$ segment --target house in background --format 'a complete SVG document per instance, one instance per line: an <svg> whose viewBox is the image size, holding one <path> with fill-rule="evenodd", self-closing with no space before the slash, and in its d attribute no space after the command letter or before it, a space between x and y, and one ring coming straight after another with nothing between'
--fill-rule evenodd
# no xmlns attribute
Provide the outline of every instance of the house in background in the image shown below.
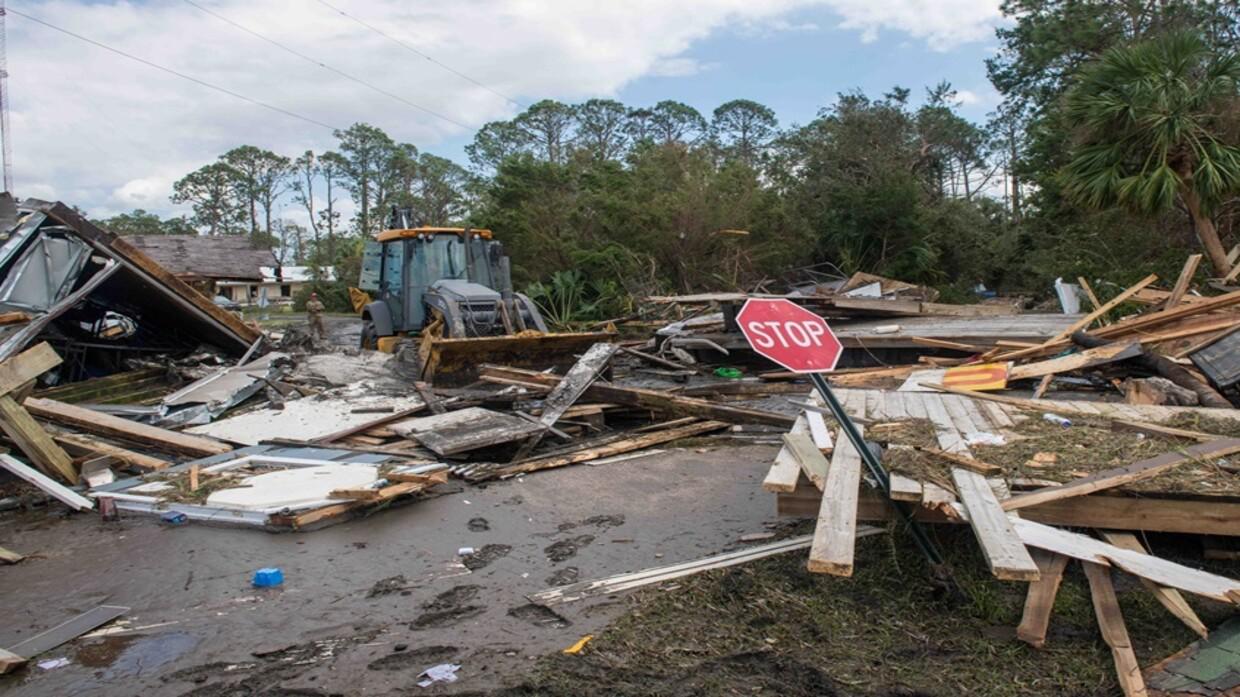
<svg viewBox="0 0 1240 697"><path fill-rule="evenodd" d="M255 248L246 236L227 236L211 237L191 235L132 235L123 239L152 258L180 279L209 297L219 296L242 305L256 304L265 293L268 303L292 302L293 297L310 281L309 266L280 266L275 250L263 247ZM324 280L334 280L333 271L329 268L322 270Z"/></svg>
<svg viewBox="0 0 1240 697"><path fill-rule="evenodd" d="M259 303L265 295L268 304L291 303L297 294L312 281L309 266L265 266L260 268L261 278L258 283L228 281L217 284L222 295L243 304ZM335 281L334 271L330 266L320 269L320 281Z"/></svg>
<svg viewBox="0 0 1240 697"><path fill-rule="evenodd" d="M210 237L194 235L131 235L123 239L143 252L180 279L209 297L223 295L229 299L243 304L251 301L243 294L247 284L257 285L263 281L262 268L277 266L278 262L273 250L269 248L255 248L247 236L228 236ZM242 293L237 296L232 295L239 287Z"/></svg>

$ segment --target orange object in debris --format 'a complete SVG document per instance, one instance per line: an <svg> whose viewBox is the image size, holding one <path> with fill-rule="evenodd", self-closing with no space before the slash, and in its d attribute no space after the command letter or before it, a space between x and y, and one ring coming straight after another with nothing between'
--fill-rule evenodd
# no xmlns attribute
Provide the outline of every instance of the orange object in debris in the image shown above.
<svg viewBox="0 0 1240 697"><path fill-rule="evenodd" d="M947 369L943 381L943 385L958 389L978 391L986 391L1001 390L1006 388L1009 368L1009 363L986 363L958 366Z"/></svg>

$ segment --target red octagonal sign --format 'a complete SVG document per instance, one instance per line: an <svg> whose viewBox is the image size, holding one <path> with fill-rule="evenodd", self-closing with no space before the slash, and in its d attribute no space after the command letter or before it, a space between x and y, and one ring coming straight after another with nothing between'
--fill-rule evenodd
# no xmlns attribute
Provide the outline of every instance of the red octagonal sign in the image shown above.
<svg viewBox="0 0 1240 697"><path fill-rule="evenodd" d="M802 373L830 372L834 369L844 348L823 318L786 299L749 299L735 318L742 332L755 352L793 372Z"/></svg>

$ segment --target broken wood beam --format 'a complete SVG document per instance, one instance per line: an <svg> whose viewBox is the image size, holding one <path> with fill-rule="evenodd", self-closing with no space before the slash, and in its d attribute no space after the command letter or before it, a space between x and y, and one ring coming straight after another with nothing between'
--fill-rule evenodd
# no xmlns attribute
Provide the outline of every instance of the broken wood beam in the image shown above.
<svg viewBox="0 0 1240 697"><path fill-rule="evenodd" d="M953 468L950 473L961 502L969 516L969 521L993 575L1002 580L1036 581L1040 576L1038 568L1013 526L1011 520L986 479L980 474L960 468Z"/></svg>
<svg viewBox="0 0 1240 697"><path fill-rule="evenodd" d="M789 427L795 422L795 417L774 412L721 405L707 400L684 397L661 391L612 385L595 382L585 392L585 396L600 401L651 409L674 415L693 416L731 423L751 424L758 423ZM501 366L483 365L480 369L480 377L484 380L495 378L515 380L553 387L561 381L561 377L529 370Z"/></svg>
<svg viewBox="0 0 1240 697"><path fill-rule="evenodd" d="M1155 372L1179 386L1189 390L1196 394L1202 406L1229 409L1233 406L1229 401L1208 384L1196 377L1182 366L1160 355L1143 351L1132 358L1135 362ZM1075 333L1070 337L1074 343L1090 348L1103 348L1111 342L1083 333Z"/></svg>
<svg viewBox="0 0 1240 697"><path fill-rule="evenodd" d="M77 482L78 474L70 456L60 447L17 401L18 393L25 386L33 383L36 378L62 362L61 358L48 343L43 342L0 364L0 428L36 466L50 476L57 477L71 485Z"/></svg>
<svg viewBox="0 0 1240 697"><path fill-rule="evenodd" d="M1147 692L1142 674L1125 625L1111 579L1111 569L1105 566L1085 561L1083 565L1090 588L1092 600L1100 631L1105 642L1111 649L1119 683L1126 697L1147 697Z"/></svg>
<svg viewBox="0 0 1240 697"><path fill-rule="evenodd" d="M783 435L784 445L798 464L802 473L820 490L824 489L830 464L808 435L804 433L796 433L790 432Z"/></svg>
<svg viewBox="0 0 1240 697"><path fill-rule="evenodd" d="M0 547L0 562L3 562L7 564L16 564L25 559L24 555L12 551L4 547Z"/></svg>
<svg viewBox="0 0 1240 697"><path fill-rule="evenodd" d="M652 446L727 428L728 424L718 421L702 421L674 428L646 433L636 437L613 441L597 446L585 444L583 448L569 453L539 458L480 473L479 478L484 479L510 476L559 467L644 449Z"/></svg>
<svg viewBox="0 0 1240 697"><path fill-rule="evenodd" d="M77 469L73 466L72 459L48 434L44 429L11 395L0 395L0 428L34 464L50 476L54 476L69 484L76 484L78 479Z"/></svg>
<svg viewBox="0 0 1240 697"><path fill-rule="evenodd" d="M1052 501L1081 496L1152 478L1183 464L1200 459L1220 457L1240 452L1240 439L1227 438L1200 443L1186 448L1181 452L1168 452L1121 467L1102 471L1058 486L1046 487L1008 499L1002 503L1004 510L1011 511Z"/></svg>
<svg viewBox="0 0 1240 697"><path fill-rule="evenodd" d="M1030 583L1027 593L1021 621L1016 630L1017 638L1039 649L1044 646L1055 599L1062 581L1063 573L1069 557L1035 549L1031 554L1039 568L1040 578Z"/></svg>
<svg viewBox="0 0 1240 697"><path fill-rule="evenodd" d="M1181 301L1188 289L1202 259L1203 255L1199 253L1189 256L1171 292L1166 301L1164 309L1169 309L1179 305Z"/></svg>
<svg viewBox="0 0 1240 697"><path fill-rule="evenodd" d="M775 493L794 491L801 476L801 466L786 444L777 453L769 470L761 485L763 490ZM798 416L789 433L805 434L808 430L807 416Z"/></svg>
<svg viewBox="0 0 1240 697"><path fill-rule="evenodd" d="M957 466L982 475L995 475L1002 473L1002 468L996 465L983 462L961 454L948 452L937 448L920 447L916 449L940 458Z"/></svg>
<svg viewBox="0 0 1240 697"><path fill-rule="evenodd" d="M202 457L220 454L232 451L232 446L209 438L191 435L143 424L78 406L46 399L28 398L24 405L29 412L39 418L86 432L141 444L156 450Z"/></svg>
<svg viewBox="0 0 1240 697"><path fill-rule="evenodd" d="M861 456L850 440L845 439L835 448L823 488L823 493L807 566L811 573L823 573L847 577L853 575L857 521L857 512L862 463ZM855 425L858 435L863 435L863 426Z"/></svg>
<svg viewBox="0 0 1240 697"><path fill-rule="evenodd" d="M1068 355L1037 362L1011 366L1008 379L1016 380L1040 377L1089 368L1140 356L1142 352L1139 342L1135 341L1108 343L1107 344Z"/></svg>
<svg viewBox="0 0 1240 697"><path fill-rule="evenodd" d="M1217 440L1224 437L1218 435L1171 427L1160 424L1123 420L1116 419L1111 422L1112 431L1125 431L1160 437L1165 437L1185 439L1201 442Z"/></svg>
<svg viewBox="0 0 1240 697"><path fill-rule="evenodd" d="M1161 586L1145 578L1138 579L1164 607L1193 631L1204 638L1208 636L1208 629L1183 597L1177 590ZM1134 533L1102 530L1098 533L1109 543L1121 548L1142 553L1148 552Z"/></svg>
<svg viewBox="0 0 1240 697"><path fill-rule="evenodd" d="M71 508L78 511L94 509L94 503L89 499L66 487L9 455L0 453L0 468L4 469L35 486L50 496L60 501Z"/></svg>

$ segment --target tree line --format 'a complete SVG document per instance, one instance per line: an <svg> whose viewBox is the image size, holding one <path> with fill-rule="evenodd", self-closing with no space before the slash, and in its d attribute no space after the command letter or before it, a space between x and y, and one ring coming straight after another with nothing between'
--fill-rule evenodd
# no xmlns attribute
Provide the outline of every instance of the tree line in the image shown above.
<svg viewBox="0 0 1240 697"><path fill-rule="evenodd" d="M862 270L933 285L956 299L969 299L977 287L1042 294L1055 277L1104 279L1119 284L1151 270L1173 275L1189 249L1204 248L1217 274L1234 236L1240 190L1239 11L1233 2L1198 1L1065 3L1060 0L1006 0L1002 9L1014 22L997 32L1001 48L986 67L1003 101L984 124L964 119L951 84L933 85L917 96L898 86L881 95L843 92L806 124L780 125L772 109L751 100L731 100L708 114L672 100L641 108L602 98L571 104L543 99L508 120L485 124L466 148L468 167L418 150L365 123L337 133L336 149L289 158L250 145L235 148L175 183L173 201L190 205L192 215L164 221L138 210L103 222L118 232L248 234L258 243L277 244L289 260L340 267L345 283L355 272L361 239L380 230L390 206L409 207L420 224L490 227L509 248L517 281L545 294L563 285L597 314L624 311L629 298L652 293L728 289L778 289L830 275ZM289 204L302 209L305 228L279 215ZM342 220L338 203L346 196L352 200L350 220Z"/></svg>

